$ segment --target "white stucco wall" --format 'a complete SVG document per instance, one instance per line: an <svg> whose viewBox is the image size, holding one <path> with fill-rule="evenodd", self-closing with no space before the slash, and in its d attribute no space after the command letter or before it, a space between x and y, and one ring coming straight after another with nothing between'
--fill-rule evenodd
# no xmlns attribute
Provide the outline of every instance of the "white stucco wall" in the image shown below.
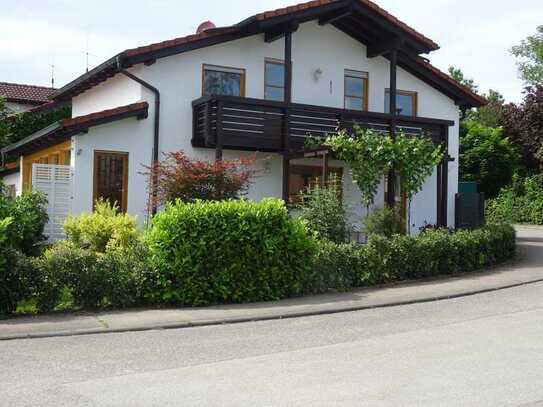
<svg viewBox="0 0 543 407"><path fill-rule="evenodd" d="M151 161L151 156L153 140L152 125L152 120L138 120L134 118L128 118L120 121L90 128L87 134L72 137L72 163L74 178L74 194L72 206L72 213L91 212L93 203L93 176L94 152L102 150L128 153L128 186L127 209L130 214L137 215L141 224L147 216L146 210L147 198L145 177L139 173L144 171L144 165L148 165Z"/></svg>
<svg viewBox="0 0 543 407"><path fill-rule="evenodd" d="M20 195L21 193L21 181L20 172L15 172L17 173L10 174L0 178L3 183L7 186L14 185L16 190L16 195Z"/></svg>
<svg viewBox="0 0 543 407"><path fill-rule="evenodd" d="M35 107L37 105L31 104L27 104L15 102L7 102L6 101L5 106L7 109L11 114L15 114L27 111Z"/></svg>
<svg viewBox="0 0 543 407"><path fill-rule="evenodd" d="M160 146L161 152L181 150L192 156L213 158L214 150L193 148L190 142L192 131L192 101L202 95L202 64L210 64L242 68L246 69L246 97L264 98L264 68L265 58L283 59L283 40L265 44L263 34L160 59L150 66L141 65L130 69L133 73L157 87L161 93ZM90 209L92 196L92 149L129 151L130 173L128 206L130 212L140 215L146 210L145 178L139 173L142 164L150 164L152 140L153 94L122 75L118 75L73 99L73 115L76 116L144 100L149 101L149 118L141 121L129 119L91 129L87 135L75 137L77 147L83 151L75 160L75 180L79 196L73 210ZM365 46L330 25L322 27L315 22L302 24L293 35L293 102L344 108L344 70L349 69L369 72L369 111L384 112L385 88L389 87L389 62L381 57L367 60ZM398 89L418 92L418 115L455 121L456 125L450 129L449 150L455 161L449 164L449 225L454 225L454 195L457 189L458 153L458 109L452 100L400 68L398 72ZM270 159L269 173L254 180L248 195L252 199L281 196L282 162L277 154L260 154L256 166L263 166L262 157ZM414 230L426 223L436 223L436 177L434 173L428 180L423 191L414 198L411 215ZM346 200L355 209L353 219L359 220L363 212L356 197L359 193L345 170ZM318 83L314 80L313 73L319 67L323 73ZM238 157L240 152L224 151L224 158ZM375 202L383 203L382 186Z"/></svg>
<svg viewBox="0 0 543 407"><path fill-rule="evenodd" d="M142 99L142 94L141 85L122 75L118 75L105 81L82 94L77 96L72 99L72 117L80 116L137 102ZM133 70L137 73L141 68Z"/></svg>

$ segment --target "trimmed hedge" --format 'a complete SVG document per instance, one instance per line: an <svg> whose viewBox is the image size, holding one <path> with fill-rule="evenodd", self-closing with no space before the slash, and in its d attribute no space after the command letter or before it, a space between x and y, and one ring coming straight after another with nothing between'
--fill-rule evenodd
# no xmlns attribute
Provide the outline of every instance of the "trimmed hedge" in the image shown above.
<svg viewBox="0 0 543 407"><path fill-rule="evenodd" d="M485 211L488 221L493 222L499 222L522 223L543 225L543 175L539 174L531 177L524 178L514 177L512 185L502 189L496 198L487 201Z"/></svg>
<svg viewBox="0 0 543 407"><path fill-rule="evenodd" d="M152 289L148 293L148 297L155 301L191 305L201 305L225 302L249 302L271 300L302 294L312 271L312 259L317 249L316 240L302 221L290 218L283 201L269 199L258 203L247 201L198 202L190 204L179 201L167 205L164 211L155 216L146 237L155 271L155 279L151 284Z"/></svg>
<svg viewBox="0 0 543 407"><path fill-rule="evenodd" d="M498 264L514 257L516 252L515 231L511 225L491 225L474 231L460 230L452 233L446 230L434 230L425 232L417 237L397 235L389 239L379 236L372 236L366 245L360 246L352 244L338 244L331 242L323 242L316 257L312 283L308 287L309 291L315 293L331 289L346 291L354 287L368 286L402 280L467 272Z"/></svg>

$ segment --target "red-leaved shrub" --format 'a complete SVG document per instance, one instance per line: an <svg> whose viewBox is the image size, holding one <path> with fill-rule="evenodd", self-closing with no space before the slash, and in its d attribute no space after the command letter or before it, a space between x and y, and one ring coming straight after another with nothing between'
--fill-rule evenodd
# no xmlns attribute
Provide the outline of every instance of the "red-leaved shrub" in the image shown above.
<svg viewBox="0 0 543 407"><path fill-rule="evenodd" d="M198 199L206 201L216 201L239 198L245 194L249 186L251 177L255 174L255 170L251 167L255 160L255 156L243 157L233 160L210 161L190 158L182 151L164 153L164 159L147 168L148 186L152 192L152 186L156 181L156 190L151 203L159 205L178 199L185 202L193 202Z"/></svg>

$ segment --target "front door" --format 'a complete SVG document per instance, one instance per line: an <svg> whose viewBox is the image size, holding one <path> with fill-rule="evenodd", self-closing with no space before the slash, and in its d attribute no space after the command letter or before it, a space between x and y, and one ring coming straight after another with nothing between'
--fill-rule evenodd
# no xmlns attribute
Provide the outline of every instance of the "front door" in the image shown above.
<svg viewBox="0 0 543 407"><path fill-rule="evenodd" d="M121 212L125 213L127 209L128 175L128 153L103 151L95 151L94 156L94 169L93 204L100 198L118 206Z"/></svg>

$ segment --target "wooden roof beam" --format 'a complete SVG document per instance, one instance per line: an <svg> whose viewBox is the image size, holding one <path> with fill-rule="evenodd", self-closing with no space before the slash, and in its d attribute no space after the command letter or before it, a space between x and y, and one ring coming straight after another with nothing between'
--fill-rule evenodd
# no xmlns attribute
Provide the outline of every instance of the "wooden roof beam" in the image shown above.
<svg viewBox="0 0 543 407"><path fill-rule="evenodd" d="M280 39L284 37L288 33L292 33L298 30L300 24L296 21L280 24L271 28L265 32L265 42L270 43Z"/></svg>
<svg viewBox="0 0 543 407"><path fill-rule="evenodd" d="M371 45L367 47L367 58L374 58L381 55L389 53L394 50L398 50L402 48L405 42L402 37L395 37L386 39L376 44Z"/></svg>
<svg viewBox="0 0 543 407"><path fill-rule="evenodd" d="M351 7L347 7L349 8L339 10L322 16L319 18L318 23L321 26L334 23L347 17L351 16L353 12L353 8Z"/></svg>

